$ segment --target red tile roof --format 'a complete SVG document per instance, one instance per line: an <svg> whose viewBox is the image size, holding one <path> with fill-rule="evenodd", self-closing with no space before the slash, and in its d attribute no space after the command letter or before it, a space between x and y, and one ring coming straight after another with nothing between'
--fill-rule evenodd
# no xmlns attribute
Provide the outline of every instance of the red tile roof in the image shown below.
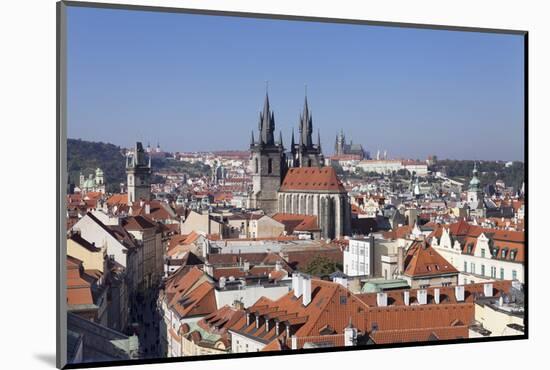
<svg viewBox="0 0 550 370"><path fill-rule="evenodd" d="M452 238L457 239L460 243L462 247L462 253L469 254L473 254L477 246L477 238L483 233L494 242L492 244L495 249L496 256L491 258L508 260L516 262L524 262L525 258L525 235L523 231L515 231L486 228L476 225L470 224L463 220L450 225L443 225L442 228L447 228ZM441 232L435 231L429 236L441 237ZM510 250L515 250L515 254L513 260ZM505 256L502 258L502 249L506 250ZM472 250L468 251L469 247Z"/></svg>
<svg viewBox="0 0 550 370"><path fill-rule="evenodd" d="M391 231L385 232L383 233L383 237L386 239L394 240L399 239L405 239L411 234L413 227L408 225L403 225L405 226L400 226L395 228Z"/></svg>
<svg viewBox="0 0 550 370"><path fill-rule="evenodd" d="M91 283L83 278L83 272L82 261L68 255L66 259L67 275L67 279L66 283L67 291L67 305L94 305L91 288Z"/></svg>
<svg viewBox="0 0 550 370"><path fill-rule="evenodd" d="M377 331L370 336L374 343L379 344L397 343L416 342L423 342L435 340L441 340L464 339L469 337L469 328L465 325L461 325L459 326L449 326L414 329L401 329Z"/></svg>
<svg viewBox="0 0 550 370"><path fill-rule="evenodd" d="M450 274L458 274L459 272L444 258L432 247L426 241L414 241L407 251L404 263L405 264L404 275L412 277L431 276Z"/></svg>
<svg viewBox="0 0 550 370"><path fill-rule="evenodd" d="M124 193L125 194L114 194L110 197L108 198L106 202L108 206L123 205L127 205L128 201L128 194Z"/></svg>
<svg viewBox="0 0 550 370"><path fill-rule="evenodd" d="M148 229L156 228L157 226L158 225L151 220L144 216L135 216L133 217L129 217L125 219L124 226L127 230L133 230L142 231Z"/></svg>
<svg viewBox="0 0 550 370"><path fill-rule="evenodd" d="M181 318L192 316L205 315L216 310L216 302L213 285L205 273L196 266L188 270L181 269L177 271L166 280L164 292L164 298L168 307L174 310Z"/></svg>
<svg viewBox="0 0 550 370"><path fill-rule="evenodd" d="M311 191L316 192L320 191L345 193L346 191L338 177L334 168L332 167L302 167L298 168L293 168L289 169L284 179L280 188L280 191Z"/></svg>
<svg viewBox="0 0 550 370"><path fill-rule="evenodd" d="M280 222L285 226L285 230L287 234L291 234L295 231L315 231L319 230L317 219L317 216L311 215L292 214L282 213L276 213L271 217L276 221Z"/></svg>
<svg viewBox="0 0 550 370"><path fill-rule="evenodd" d="M278 321L285 325L292 325L295 329L295 335L299 337L308 337L319 336L322 329L329 325L339 334L343 334L343 330L351 321L354 326L364 329L365 317L362 313L369 307L340 285L330 282L318 280L312 280L312 300L305 308L302 303L302 298L295 298L293 291L274 301L264 298L259 300L245 311L253 315L262 317L262 326L260 330L256 329L255 320L251 321L250 325L246 325L246 315L229 329L255 339L268 345L273 341L281 339L285 336L285 329L280 327L280 334L276 335L274 321L270 326L270 330L266 332L265 327L265 319ZM269 348L278 345L273 343Z"/></svg>

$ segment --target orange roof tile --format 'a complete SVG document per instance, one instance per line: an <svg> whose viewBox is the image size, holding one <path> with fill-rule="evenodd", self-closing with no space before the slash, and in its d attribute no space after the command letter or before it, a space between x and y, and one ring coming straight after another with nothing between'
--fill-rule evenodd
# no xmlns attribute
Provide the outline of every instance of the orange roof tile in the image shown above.
<svg viewBox="0 0 550 370"><path fill-rule="evenodd" d="M282 213L276 213L271 217L276 221L281 223L285 226L285 230L287 234L291 234L295 231L314 231L319 230L317 219L317 216L311 215L292 214Z"/></svg>
<svg viewBox="0 0 550 370"><path fill-rule="evenodd" d="M416 241L409 247L405 260L405 266L404 275L412 277L427 276L450 274L458 274L458 270L457 270L433 248L429 244L424 241Z"/></svg>
<svg viewBox="0 0 550 370"><path fill-rule="evenodd" d="M338 177L334 168L332 167L302 167L298 168L293 168L289 169L284 179L280 188L280 191L323 191L344 193L346 191Z"/></svg>

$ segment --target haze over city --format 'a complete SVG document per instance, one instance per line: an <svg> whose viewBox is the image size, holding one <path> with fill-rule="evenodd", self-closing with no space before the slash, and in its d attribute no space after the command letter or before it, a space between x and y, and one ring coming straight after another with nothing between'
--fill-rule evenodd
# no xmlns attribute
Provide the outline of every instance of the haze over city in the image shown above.
<svg viewBox="0 0 550 370"><path fill-rule="evenodd" d="M335 135L343 128L347 138L361 144L374 155L378 149L387 150L389 157L425 158L433 153L440 158L508 160L523 160L524 147L523 64L523 37L511 35L272 20L99 9L69 8L68 24L68 137L107 142L128 147L137 140L172 151L247 150L251 131L257 129L259 112L262 108L267 82L277 131L282 131L285 146L289 146L292 129L296 130L307 84L307 93L315 127L320 130L323 151L333 152Z"/></svg>

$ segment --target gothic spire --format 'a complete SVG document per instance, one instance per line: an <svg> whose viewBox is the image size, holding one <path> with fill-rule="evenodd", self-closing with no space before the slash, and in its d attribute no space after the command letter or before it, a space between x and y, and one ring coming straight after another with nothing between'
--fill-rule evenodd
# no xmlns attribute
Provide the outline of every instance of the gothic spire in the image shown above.
<svg viewBox="0 0 550 370"><path fill-rule="evenodd" d="M292 128L291 142L290 147L291 152L294 153L295 151L295 141L294 132L294 128Z"/></svg>
<svg viewBox="0 0 550 370"><path fill-rule="evenodd" d="M318 135L317 142L317 146L320 150L321 146L320 131L320 129L318 129Z"/></svg>
<svg viewBox="0 0 550 370"><path fill-rule="evenodd" d="M251 141L250 145L253 146L254 146L255 142L254 135L254 133L252 129L251 136Z"/></svg>
<svg viewBox="0 0 550 370"><path fill-rule="evenodd" d="M266 93L263 110L260 114L259 129L260 133L259 138L259 143L267 145L274 145L274 140L273 133L275 128L275 124L274 113L270 110L269 98L266 90Z"/></svg>
<svg viewBox="0 0 550 370"><path fill-rule="evenodd" d="M305 96L303 112L300 117L300 144L305 146L309 148L312 146L312 117L309 108L307 99L307 95Z"/></svg>
<svg viewBox="0 0 550 370"><path fill-rule="evenodd" d="M279 140L279 145L282 146L283 146L283 140L282 131L280 131Z"/></svg>

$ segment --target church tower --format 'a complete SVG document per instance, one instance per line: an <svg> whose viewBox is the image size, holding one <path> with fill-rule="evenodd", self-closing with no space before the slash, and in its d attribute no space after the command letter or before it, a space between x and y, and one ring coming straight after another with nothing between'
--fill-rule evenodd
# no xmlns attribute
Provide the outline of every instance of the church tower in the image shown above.
<svg viewBox="0 0 550 370"><path fill-rule="evenodd" d="M253 187L252 192L249 196L249 207L261 209L269 215L277 212L277 208L278 202L277 193L287 170L286 161L281 133L277 142L274 140L275 123L274 113L270 108L269 98L266 91L263 110L260 114L258 128L259 132L257 141L252 133L250 147L250 171L252 174L252 179Z"/></svg>
<svg viewBox="0 0 550 370"><path fill-rule="evenodd" d="M345 137L342 129L341 131L338 135L337 133L335 144L335 155L339 156L342 155L346 154L345 151Z"/></svg>
<svg viewBox="0 0 550 370"><path fill-rule="evenodd" d="M324 166L324 159L321 148L320 138L320 134L318 131L317 144L313 144L312 136L313 132L312 115L309 108L306 94L304 105L303 112L300 116L299 125L299 144L292 143L291 148L291 153L293 158L292 163L293 167L320 167Z"/></svg>
<svg viewBox="0 0 550 370"><path fill-rule="evenodd" d="M126 157L126 163L127 182L128 194L128 203L131 204L142 199L147 201L151 199L151 158L149 154L148 164L146 161L144 149L141 142L137 142L133 153Z"/></svg>
<svg viewBox="0 0 550 370"><path fill-rule="evenodd" d="M476 203L476 204L481 200L483 200L483 197L480 185L480 182L477 176L478 172L476 163L474 163L474 168L472 172L472 178L469 183L469 186L467 194L469 204L470 203Z"/></svg>
<svg viewBox="0 0 550 370"><path fill-rule="evenodd" d="M469 183L467 194L467 201L469 208L470 216L485 217L485 205L483 192L481 188L481 183L477 176L478 172L476 163L474 161L474 168L472 174L472 178Z"/></svg>

